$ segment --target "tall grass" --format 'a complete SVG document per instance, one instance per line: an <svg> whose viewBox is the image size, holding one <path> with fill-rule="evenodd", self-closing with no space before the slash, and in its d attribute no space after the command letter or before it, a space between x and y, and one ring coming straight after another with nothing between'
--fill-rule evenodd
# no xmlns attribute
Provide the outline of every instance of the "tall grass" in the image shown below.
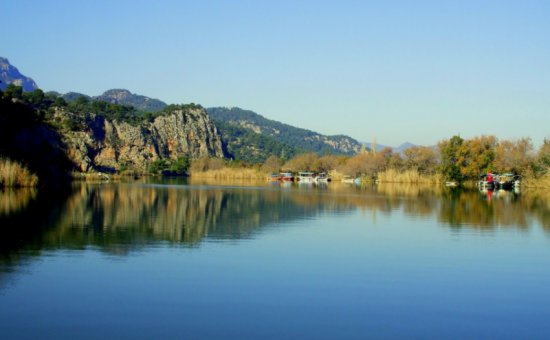
<svg viewBox="0 0 550 340"><path fill-rule="evenodd" d="M38 178L35 174L31 173L28 169L19 163L8 159L0 158L0 187L34 187L38 185Z"/></svg>
<svg viewBox="0 0 550 340"><path fill-rule="evenodd" d="M256 169L246 168L235 168L225 167L220 169L213 169L201 171L194 171L192 170L190 174L192 178L203 178L226 179L266 179L267 175L263 172Z"/></svg>
<svg viewBox="0 0 550 340"><path fill-rule="evenodd" d="M438 184L442 183L442 176L438 174L431 175L421 174L415 169L409 170L401 171L394 169L389 169L382 172L377 173L377 178L378 182L385 183L411 183L434 184Z"/></svg>
<svg viewBox="0 0 550 340"><path fill-rule="evenodd" d="M537 178L531 176L524 178L521 182L521 186L523 187L536 188L550 188L550 174L546 174Z"/></svg>

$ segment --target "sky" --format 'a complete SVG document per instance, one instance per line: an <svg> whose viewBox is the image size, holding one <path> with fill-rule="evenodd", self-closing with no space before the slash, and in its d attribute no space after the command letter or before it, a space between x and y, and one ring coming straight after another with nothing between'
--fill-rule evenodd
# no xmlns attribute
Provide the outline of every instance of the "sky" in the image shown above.
<svg viewBox="0 0 550 340"><path fill-rule="evenodd" d="M362 141L396 146L406 141L422 145L431 145L455 135L467 138L483 135L494 135L501 139L531 138L536 146L550 135L550 1L243 1L97 0L91 1L1 0L2 34L0 54L46 91L53 90L63 93L71 91L97 95L110 88L122 88L170 103L198 103L205 107L235 106L254 111L268 118L326 134L345 134Z"/></svg>

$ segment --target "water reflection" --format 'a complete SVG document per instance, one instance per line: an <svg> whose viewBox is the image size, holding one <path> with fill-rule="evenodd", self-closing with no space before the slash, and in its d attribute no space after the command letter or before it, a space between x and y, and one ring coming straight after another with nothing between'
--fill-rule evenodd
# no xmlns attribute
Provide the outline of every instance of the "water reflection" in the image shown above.
<svg viewBox="0 0 550 340"><path fill-rule="evenodd" d="M37 192L36 188L22 188L18 189L8 188L0 188L0 216L10 215L18 212L25 208L30 202L36 198Z"/></svg>
<svg viewBox="0 0 550 340"><path fill-rule="evenodd" d="M248 238L265 226L282 226L284 222L314 217L322 213L341 213L355 211L390 214L399 213L412 218L424 218L454 228L474 228L489 230L497 226L527 230L537 220L546 231L550 231L550 202L544 192L519 195L512 192L487 193L429 186L399 185L381 185L361 188L334 183L321 187L311 186L275 186L263 183L231 183L212 185L207 182L176 182L158 184L140 183L97 184L77 184L68 192L55 193L30 191L0 191L1 257L4 263L16 262L22 252L38 252L44 249L80 249L90 246L98 246L101 250L114 254L121 254L140 249L143 245L161 242L193 246L205 239L233 239Z"/></svg>

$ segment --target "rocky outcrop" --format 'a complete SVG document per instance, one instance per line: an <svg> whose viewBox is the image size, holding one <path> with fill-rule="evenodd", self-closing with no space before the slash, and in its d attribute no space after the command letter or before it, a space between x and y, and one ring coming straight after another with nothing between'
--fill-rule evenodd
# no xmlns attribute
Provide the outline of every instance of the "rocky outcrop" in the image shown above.
<svg viewBox="0 0 550 340"><path fill-rule="evenodd" d="M191 109L180 109L158 116L151 121L134 124L122 121L110 120L96 114L75 114L62 110L57 110L53 119L59 124L70 127L62 129L63 141L66 145L68 155L78 170L83 172L98 171L110 172L126 169L146 172L151 162L162 159L169 159L174 160L183 156L193 159L209 156L216 157L224 157L221 138L218 131L202 108Z"/></svg>
<svg viewBox="0 0 550 340"><path fill-rule="evenodd" d="M23 91L33 91L39 88L34 81L34 80L20 73L18 69L10 64L7 58L0 57L0 90L5 90L9 84L12 84L23 87Z"/></svg>

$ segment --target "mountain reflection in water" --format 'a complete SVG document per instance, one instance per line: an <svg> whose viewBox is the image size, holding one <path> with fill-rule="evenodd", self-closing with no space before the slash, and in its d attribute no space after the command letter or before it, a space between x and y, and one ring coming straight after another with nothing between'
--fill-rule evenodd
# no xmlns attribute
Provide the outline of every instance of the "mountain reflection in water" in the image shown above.
<svg viewBox="0 0 550 340"><path fill-rule="evenodd" d="M4 338L77 337L83 334L88 338L230 338L245 339L316 338L548 338L550 263L550 202L544 193L483 192L424 186L400 185L355 186L336 183L320 186L271 183L189 181L174 180L157 183L144 181L125 183L75 183L72 188L50 192L43 190L0 191L0 326Z"/></svg>
<svg viewBox="0 0 550 340"><path fill-rule="evenodd" d="M347 213L355 211L390 214L398 210L408 217L431 219L453 228L471 228L487 230L497 227L506 227L526 230L532 225L531 221L538 221L545 231L550 231L550 200L541 193L516 194L512 192L498 192L489 197L485 193L415 185L382 185L364 188L334 183L321 187L268 185L261 183L254 186L246 186L241 183L226 183L222 186L207 182L175 182L156 184L142 182L96 184L76 183L71 190L53 193L30 190L0 190L1 258L8 262L18 257L21 251L35 252L44 249L80 249L91 245L114 254L123 254L147 244L162 242L193 246L205 239L219 240L248 238L265 226L282 226L287 222L314 217L323 213Z"/></svg>

